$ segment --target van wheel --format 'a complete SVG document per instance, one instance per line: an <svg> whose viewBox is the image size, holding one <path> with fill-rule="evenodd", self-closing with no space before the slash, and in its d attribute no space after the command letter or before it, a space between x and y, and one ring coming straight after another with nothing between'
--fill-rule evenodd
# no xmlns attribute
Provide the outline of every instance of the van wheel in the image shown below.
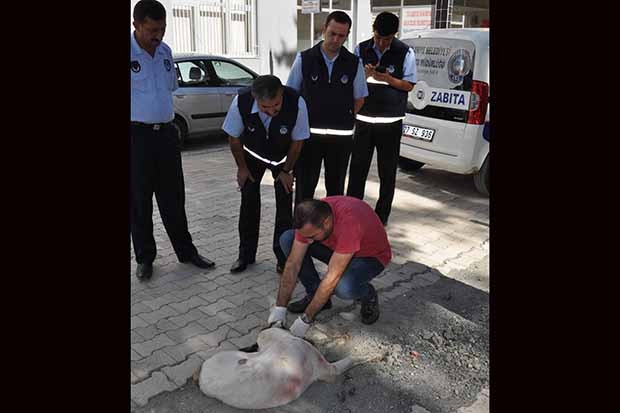
<svg viewBox="0 0 620 413"><path fill-rule="evenodd" d="M181 149L185 146L184 145L187 135L187 126L185 125L185 121L181 118L177 116L174 120L173 123L173 127L175 128L176 136L177 136L178 148Z"/></svg>
<svg viewBox="0 0 620 413"><path fill-rule="evenodd" d="M407 171L415 171L419 169L426 164L424 164L424 163L409 159L403 157L399 157L398 164L401 169Z"/></svg>
<svg viewBox="0 0 620 413"><path fill-rule="evenodd" d="M488 197L490 193L489 179L490 173L490 169L489 156L487 156L479 172L474 174L474 183L478 191L482 194Z"/></svg>

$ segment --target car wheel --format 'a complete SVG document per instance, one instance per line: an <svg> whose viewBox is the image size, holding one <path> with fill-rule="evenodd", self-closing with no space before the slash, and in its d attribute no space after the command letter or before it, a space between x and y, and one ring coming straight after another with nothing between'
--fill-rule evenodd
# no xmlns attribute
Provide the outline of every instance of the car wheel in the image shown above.
<svg viewBox="0 0 620 413"><path fill-rule="evenodd" d="M474 183L477 190L485 196L489 196L490 192L490 181L489 183L490 167L489 156L487 156L479 172L474 174Z"/></svg>
<svg viewBox="0 0 620 413"><path fill-rule="evenodd" d="M424 163L409 159L403 157L399 157L398 164L401 169L407 171L415 171L419 169L426 164L424 164Z"/></svg>
<svg viewBox="0 0 620 413"><path fill-rule="evenodd" d="M179 117L175 117L174 121L173 122L173 127L175 128L177 139L179 149L183 149L184 145L187 135L187 128L183 119Z"/></svg>

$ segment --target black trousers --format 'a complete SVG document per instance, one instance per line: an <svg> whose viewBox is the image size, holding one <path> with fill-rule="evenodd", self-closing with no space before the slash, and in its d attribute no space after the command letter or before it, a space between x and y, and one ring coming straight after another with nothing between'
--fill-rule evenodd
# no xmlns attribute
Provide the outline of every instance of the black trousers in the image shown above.
<svg viewBox="0 0 620 413"><path fill-rule="evenodd" d="M244 152L246 164L255 181L253 182L248 179L241 190L241 203L238 228L240 241L239 252L239 257L246 260L255 259L258 245L261 208L260 184L266 169L270 169L274 179L278 176L284 163L274 167L263 162ZM292 192L288 194L280 181L275 181L274 186L276 201L276 214L273 238L273 250L279 264L283 266L286 261L286 257L282 251L279 242L280 235L285 231L292 228L292 208L293 196Z"/></svg>
<svg viewBox="0 0 620 413"><path fill-rule="evenodd" d="M152 199L154 193L163 223L179 261L186 261L197 252L189 232L185 209L185 191L181 157L172 126L165 126L156 131L146 127L131 125L131 165L130 169L131 181L131 233L137 263L152 263L156 256L156 246L153 234L153 206Z"/></svg>
<svg viewBox="0 0 620 413"><path fill-rule="evenodd" d="M324 161L325 169L325 185L327 196L344 195L346 174L353 144L352 136L340 136L311 134L311 138L305 141L300 155L295 166L296 185L295 192L295 205L305 199L310 199L314 197L315 190L320 176L321 166Z"/></svg>
<svg viewBox="0 0 620 413"><path fill-rule="evenodd" d="M380 183L380 189L375 211L383 223L387 223L391 210L395 189L395 184L402 132L402 120L397 122L381 124L382 123L372 124L357 120L356 123L349 178L347 195L360 199L364 199L365 187L375 147L377 151L377 160Z"/></svg>

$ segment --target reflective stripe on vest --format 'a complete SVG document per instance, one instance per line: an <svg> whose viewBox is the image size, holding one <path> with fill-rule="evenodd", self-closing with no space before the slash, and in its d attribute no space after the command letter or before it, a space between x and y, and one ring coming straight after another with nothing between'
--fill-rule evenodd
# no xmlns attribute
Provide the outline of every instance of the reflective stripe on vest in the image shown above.
<svg viewBox="0 0 620 413"><path fill-rule="evenodd" d="M262 157L256 153L252 151L245 146L242 148L254 157L266 163L276 166L285 162L287 158L286 156L280 161L278 162L272 161L268 159Z"/></svg>
<svg viewBox="0 0 620 413"><path fill-rule="evenodd" d="M356 119L367 123L391 123L396 122L400 120L404 120L406 116L396 117L371 117L358 114L357 113L356 118Z"/></svg>
<svg viewBox="0 0 620 413"><path fill-rule="evenodd" d="M366 79L368 84L369 83L384 85L389 85L389 83L385 81L380 81L371 76Z"/></svg>
<svg viewBox="0 0 620 413"><path fill-rule="evenodd" d="M354 131L353 129L351 130L326 129L314 128L310 128L310 132L314 134L327 135L333 135L346 136L353 135Z"/></svg>

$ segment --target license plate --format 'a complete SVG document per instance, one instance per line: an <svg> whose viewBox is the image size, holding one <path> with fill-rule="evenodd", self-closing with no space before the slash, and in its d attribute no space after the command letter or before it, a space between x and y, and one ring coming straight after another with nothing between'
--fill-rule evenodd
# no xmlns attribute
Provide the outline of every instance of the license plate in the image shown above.
<svg viewBox="0 0 620 413"><path fill-rule="evenodd" d="M414 138L430 142L433 138L435 130L431 129L423 128L411 125L403 125L403 135Z"/></svg>

